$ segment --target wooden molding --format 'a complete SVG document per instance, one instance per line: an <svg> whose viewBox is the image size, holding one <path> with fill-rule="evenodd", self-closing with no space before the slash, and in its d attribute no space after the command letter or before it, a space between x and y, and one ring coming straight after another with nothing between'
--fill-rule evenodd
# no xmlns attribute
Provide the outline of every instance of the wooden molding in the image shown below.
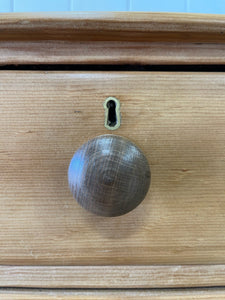
<svg viewBox="0 0 225 300"><path fill-rule="evenodd" d="M225 265L175 265L167 266L162 266L0 266L0 287L37 288L124 288L161 288L190 287L212 287L225 285Z"/></svg>
<svg viewBox="0 0 225 300"><path fill-rule="evenodd" d="M109 41L136 41L179 42L225 42L225 19L223 15L186 14L166 13L148 13L138 12L126 13L117 12L79 13L29 13L7 14L2 14L0 20L1 33L0 40L48 40Z"/></svg>
<svg viewBox="0 0 225 300"><path fill-rule="evenodd" d="M182 14L160 13L125 13L106 12L102 13L58 13L0 14L0 64L71 64L178 64L225 64L225 18L221 15Z"/></svg>
<svg viewBox="0 0 225 300"><path fill-rule="evenodd" d="M63 300L134 300L138 299L147 300L193 300L220 300L225 299L225 288L210 288L176 289L143 289L145 290L135 289L124 290L118 289L107 289L101 290L93 289L89 290L81 289L74 289L70 290L62 289L14 289L5 289L0 289L0 296L1 300L54 300L58 299Z"/></svg>

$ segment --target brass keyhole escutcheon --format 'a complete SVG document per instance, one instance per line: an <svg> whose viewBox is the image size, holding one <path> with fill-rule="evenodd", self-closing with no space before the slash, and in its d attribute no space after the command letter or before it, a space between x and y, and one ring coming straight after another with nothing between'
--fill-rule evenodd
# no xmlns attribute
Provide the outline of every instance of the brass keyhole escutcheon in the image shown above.
<svg viewBox="0 0 225 300"><path fill-rule="evenodd" d="M120 126L121 121L120 110L120 104L119 100L114 97L108 97L105 101L103 105L105 110L105 127L110 130L115 130L119 128Z"/></svg>

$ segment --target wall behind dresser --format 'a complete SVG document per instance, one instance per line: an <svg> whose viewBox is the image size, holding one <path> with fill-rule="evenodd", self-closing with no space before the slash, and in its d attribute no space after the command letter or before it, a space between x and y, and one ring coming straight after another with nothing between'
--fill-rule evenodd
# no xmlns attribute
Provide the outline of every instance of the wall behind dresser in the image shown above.
<svg viewBox="0 0 225 300"><path fill-rule="evenodd" d="M225 14L225 0L156 0L0 0L0 12L36 12L47 11L45 12L54 11L141 11L164 12L183 12L204 13Z"/></svg>

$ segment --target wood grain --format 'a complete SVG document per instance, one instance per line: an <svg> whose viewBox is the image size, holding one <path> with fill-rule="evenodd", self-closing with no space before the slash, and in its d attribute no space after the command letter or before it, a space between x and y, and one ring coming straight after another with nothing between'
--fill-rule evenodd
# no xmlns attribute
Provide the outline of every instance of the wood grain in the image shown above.
<svg viewBox="0 0 225 300"><path fill-rule="evenodd" d="M68 178L69 186L74 197L82 207L98 215L112 217L120 216L129 212L138 206L144 199L148 191L150 183L150 170L148 162L141 150L136 145L126 138L115 135L109 134L96 137L84 144L77 150L72 159L68 171Z"/></svg>
<svg viewBox="0 0 225 300"><path fill-rule="evenodd" d="M128 288L132 289L139 288L155 288L208 287L225 286L225 265L188 265L164 266L160 265L150 266L139 266L134 266L0 266L0 287L35 288L111 288Z"/></svg>
<svg viewBox="0 0 225 300"><path fill-rule="evenodd" d="M0 225L0 264L19 265L120 265L181 264L225 264L225 208L224 203L225 183L225 75L221 73L203 73L123 72L2 72L0 74L0 172L1 176L0 187ZM113 133L129 138L143 150L151 166L152 176L151 188L145 200L133 211L126 215L116 218L106 218L94 216L81 208L72 197L68 188L67 171L71 159L75 151L86 141L98 135L110 133L104 126L104 114L103 101L110 96L114 96L120 100L122 121L121 127Z"/></svg>
<svg viewBox="0 0 225 300"><path fill-rule="evenodd" d="M201 299L216 300L221 299L219 300L225 299L225 289L208 289L170 290L142 290L137 291L115 290L109 290L105 291L93 290L90 291L86 290L69 291L63 290L59 291L53 290L41 290L37 291L35 290L29 291L12 289L14 290L1 290L0 293L1 300L65 300L109 300L128 300L139 299L162 300L178 300L182 299L187 300Z"/></svg>
<svg viewBox="0 0 225 300"><path fill-rule="evenodd" d="M142 13L138 12L126 13L111 12L95 13L58 13L0 14L0 65L16 64L132 64L225 64L225 58L225 33L225 21L223 16L215 15L157 13Z"/></svg>

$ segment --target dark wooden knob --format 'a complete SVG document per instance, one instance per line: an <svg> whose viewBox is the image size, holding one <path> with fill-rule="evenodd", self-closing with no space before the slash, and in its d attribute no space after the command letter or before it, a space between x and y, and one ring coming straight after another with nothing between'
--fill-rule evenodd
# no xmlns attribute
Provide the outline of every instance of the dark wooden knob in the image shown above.
<svg viewBox="0 0 225 300"><path fill-rule="evenodd" d="M68 174L69 186L74 197L82 207L98 215L105 216L118 216L129 212L139 205L144 198L149 188L150 182L150 168L147 159L138 147L133 143L127 139L116 135L103 135L95 138L82 145L73 156L69 167Z"/></svg>

